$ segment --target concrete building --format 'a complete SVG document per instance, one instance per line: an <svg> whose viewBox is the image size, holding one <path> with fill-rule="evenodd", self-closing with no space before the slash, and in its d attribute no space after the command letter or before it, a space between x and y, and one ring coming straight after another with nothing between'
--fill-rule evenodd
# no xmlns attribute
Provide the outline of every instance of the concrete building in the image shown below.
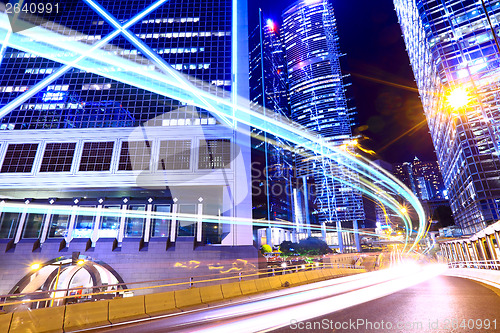
<svg viewBox="0 0 500 333"><path fill-rule="evenodd" d="M172 0L154 8L145 1L124 2L102 1L97 5L92 1L62 4L61 13L43 26L47 33L59 33L61 39L85 47L101 44L106 56L101 58L104 64L108 57L115 62L102 70L103 75L95 74L100 68L73 67L61 76L61 64L54 60L58 56L73 59L70 51L58 53L51 59L12 48L2 49L3 55L0 74L0 166L0 294L55 287L55 272L59 264L63 265L61 275L75 269L73 255L86 260L91 284L167 279L223 272L231 268L238 258L254 268L257 256L251 223L237 224L232 217L251 219L250 131L248 127L231 123L208 110L134 86L134 82L110 79L107 73L127 72L120 67L121 60L142 68L146 72L179 71L179 94L200 82L208 83L220 98L248 97L247 1L214 0L210 1ZM44 278L37 278L37 285L30 285L31 278L42 271L30 271L31 263L41 263ZM132 19L135 23L114 39L109 37L119 25ZM58 289L77 284L70 277L59 281ZM39 92L23 100L38 85L43 84Z"/></svg>

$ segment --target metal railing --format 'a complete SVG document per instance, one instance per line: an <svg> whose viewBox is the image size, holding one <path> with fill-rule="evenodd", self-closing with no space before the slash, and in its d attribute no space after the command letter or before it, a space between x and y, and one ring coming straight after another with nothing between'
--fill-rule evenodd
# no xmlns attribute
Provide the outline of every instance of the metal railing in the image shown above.
<svg viewBox="0 0 500 333"><path fill-rule="evenodd" d="M470 268L481 269L496 270L500 270L500 260L485 260L481 261L462 261L448 262L448 267L451 268Z"/></svg>
<svg viewBox="0 0 500 333"><path fill-rule="evenodd" d="M171 290L195 287L197 283L207 285L213 284L240 281L244 278L255 278L289 274L304 271L309 271L318 269L337 268L361 269L361 267L350 264L334 263L314 263L310 264L305 264L293 265L282 267L268 267L261 269L252 269L250 273L241 271L229 276L220 277L221 274L202 275L189 277L124 283L64 289L50 290L16 294L0 295L0 309L7 310L13 306L34 304L35 308L42 307L46 307L49 303L53 306L62 306L74 302L78 303L124 297L125 296L133 296L134 291L163 288L168 288ZM150 284L146 286L139 286L132 288L127 286ZM66 296L56 296L57 293L64 293Z"/></svg>

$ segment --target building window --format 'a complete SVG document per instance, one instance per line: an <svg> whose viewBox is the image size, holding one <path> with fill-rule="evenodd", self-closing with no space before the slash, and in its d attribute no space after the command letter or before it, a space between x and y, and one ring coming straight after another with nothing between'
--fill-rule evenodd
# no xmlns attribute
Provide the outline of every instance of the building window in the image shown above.
<svg viewBox="0 0 500 333"><path fill-rule="evenodd" d="M20 216L20 213L16 213L6 212L0 215L0 238L13 238L15 235Z"/></svg>
<svg viewBox="0 0 500 333"><path fill-rule="evenodd" d="M35 158L38 147L37 142L32 144L8 144L6 155L4 159L1 171L3 173L22 173L31 172L32 168Z"/></svg>
<svg viewBox="0 0 500 333"><path fill-rule="evenodd" d="M230 139L215 139L213 140L204 140L200 141L199 159L198 168L201 169L221 169L230 168L231 156L230 143Z"/></svg>
<svg viewBox="0 0 500 333"><path fill-rule="evenodd" d="M120 225L121 213L120 208L122 207L119 205L106 205L101 213L101 223L99 231L99 238L117 238Z"/></svg>
<svg viewBox="0 0 500 333"><path fill-rule="evenodd" d="M55 214L51 216L49 235L47 235L51 238L58 238L65 237L67 234L67 228L70 215L60 214Z"/></svg>
<svg viewBox="0 0 500 333"><path fill-rule="evenodd" d="M79 171L109 171L110 169L111 162L114 144L114 142L85 142L84 145L81 159Z"/></svg>
<svg viewBox="0 0 500 333"><path fill-rule="evenodd" d="M170 223L170 218L159 216L161 217L153 217L151 220L151 237L169 237ZM154 205L154 211L158 213L171 213L171 205Z"/></svg>
<svg viewBox="0 0 500 333"><path fill-rule="evenodd" d="M130 142L124 141L126 142L122 142L119 163L118 170L122 171L143 170L149 170L151 155L151 141L136 141Z"/></svg>
<svg viewBox="0 0 500 333"><path fill-rule="evenodd" d="M87 215L78 215L76 219L75 226L73 232L73 238L90 238L93 232L94 226L94 215L90 212L80 212ZM79 206L85 208L95 208L95 206Z"/></svg>
<svg viewBox="0 0 500 333"><path fill-rule="evenodd" d="M144 219L144 214L140 214L135 217L133 214L126 219L125 237L142 237L143 230L145 218ZM139 212L145 212L145 205L131 205L127 207L129 210Z"/></svg>
<svg viewBox="0 0 500 333"><path fill-rule="evenodd" d="M70 172L72 163L76 145L76 143L48 143L46 146L40 169L40 172Z"/></svg>
<svg viewBox="0 0 500 333"><path fill-rule="evenodd" d="M191 142L190 140L172 140L168 141L162 141L160 147L160 157L158 165L158 170L184 170L190 168Z"/></svg>
<svg viewBox="0 0 500 333"><path fill-rule="evenodd" d="M222 234L223 232L222 223L202 222L202 239L203 243L208 245L213 244L221 244L222 240ZM203 215L208 216L214 217L221 216L222 209L221 205L211 204L203 204Z"/></svg>
<svg viewBox="0 0 500 333"><path fill-rule="evenodd" d="M191 237L195 236L196 225L196 221L193 219L185 219L179 218L178 227L178 237ZM182 204L184 205L179 205L179 213L184 214L196 214L196 205L192 204Z"/></svg>
<svg viewBox="0 0 500 333"><path fill-rule="evenodd" d="M27 215L25 223L24 228L23 238L39 238L41 229L45 215L44 214L36 213L31 213Z"/></svg>

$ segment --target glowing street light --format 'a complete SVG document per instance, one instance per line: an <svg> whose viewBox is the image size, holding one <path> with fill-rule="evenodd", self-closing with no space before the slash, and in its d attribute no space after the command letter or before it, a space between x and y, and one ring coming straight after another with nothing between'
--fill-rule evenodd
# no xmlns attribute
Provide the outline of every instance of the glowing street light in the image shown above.
<svg viewBox="0 0 500 333"><path fill-rule="evenodd" d="M35 263L30 266L31 269L36 271L37 270L41 268L41 264L39 263Z"/></svg>
<svg viewBox="0 0 500 333"><path fill-rule="evenodd" d="M457 87L459 88L456 88L450 92L447 98L447 102L449 106L453 109L458 109L464 107L468 104L469 104L471 97L466 89L462 87Z"/></svg>

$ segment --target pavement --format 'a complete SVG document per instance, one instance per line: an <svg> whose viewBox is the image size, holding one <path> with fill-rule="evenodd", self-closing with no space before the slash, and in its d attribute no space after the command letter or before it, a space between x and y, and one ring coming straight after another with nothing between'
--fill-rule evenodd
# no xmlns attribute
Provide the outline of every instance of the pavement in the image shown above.
<svg viewBox="0 0 500 333"><path fill-rule="evenodd" d="M425 333L460 332L500 332L500 303L499 290L481 284L470 280L456 277L438 276L427 281L385 297L305 321L299 324L297 323L272 331L277 333L294 332L337 332L341 333L380 332ZM316 324L316 330L313 323L325 324L321 327Z"/></svg>

